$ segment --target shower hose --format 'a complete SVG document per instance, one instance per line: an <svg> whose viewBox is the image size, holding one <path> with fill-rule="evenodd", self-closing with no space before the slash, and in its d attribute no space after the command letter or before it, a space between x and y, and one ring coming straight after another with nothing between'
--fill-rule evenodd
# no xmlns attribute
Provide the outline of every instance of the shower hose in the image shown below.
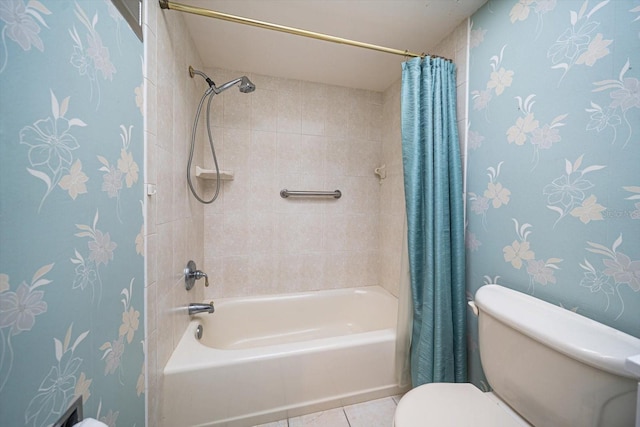
<svg viewBox="0 0 640 427"><path fill-rule="evenodd" d="M212 138L210 124L210 108L211 102L215 94L212 88L209 88L203 95L199 103L192 129L190 150L187 167L187 180L189 188L194 197L200 202L204 204L211 204L216 200L219 194L220 186L220 178L219 167ZM193 185L191 177L191 169L195 146L195 142L198 123L204 101L208 98L206 113L206 126L209 144L214 162L216 174L216 187L215 192L212 198L208 200L201 198L197 193Z"/></svg>

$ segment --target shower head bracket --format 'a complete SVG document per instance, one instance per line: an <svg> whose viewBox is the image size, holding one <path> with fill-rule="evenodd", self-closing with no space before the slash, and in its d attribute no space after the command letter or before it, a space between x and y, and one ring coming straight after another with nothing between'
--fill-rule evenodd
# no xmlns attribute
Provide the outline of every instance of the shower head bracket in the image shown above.
<svg viewBox="0 0 640 427"><path fill-rule="evenodd" d="M190 65L188 69L190 77L193 78L195 74L194 73L194 68Z"/></svg>

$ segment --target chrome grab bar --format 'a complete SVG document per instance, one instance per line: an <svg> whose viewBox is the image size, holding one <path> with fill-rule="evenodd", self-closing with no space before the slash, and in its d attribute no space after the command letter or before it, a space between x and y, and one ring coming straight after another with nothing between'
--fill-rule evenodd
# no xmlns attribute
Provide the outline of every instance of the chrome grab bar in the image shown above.
<svg viewBox="0 0 640 427"><path fill-rule="evenodd" d="M332 197L336 199L341 198L342 194L340 190L330 191L294 191L283 189L280 193L281 198L287 198L291 196L294 197Z"/></svg>

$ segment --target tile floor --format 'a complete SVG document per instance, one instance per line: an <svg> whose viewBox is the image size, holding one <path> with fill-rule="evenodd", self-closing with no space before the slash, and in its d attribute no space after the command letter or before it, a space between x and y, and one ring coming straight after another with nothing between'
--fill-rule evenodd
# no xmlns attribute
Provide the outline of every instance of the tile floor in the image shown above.
<svg viewBox="0 0 640 427"><path fill-rule="evenodd" d="M343 407L292 418L270 423L260 425L255 427L391 427L395 410L401 396L394 396Z"/></svg>

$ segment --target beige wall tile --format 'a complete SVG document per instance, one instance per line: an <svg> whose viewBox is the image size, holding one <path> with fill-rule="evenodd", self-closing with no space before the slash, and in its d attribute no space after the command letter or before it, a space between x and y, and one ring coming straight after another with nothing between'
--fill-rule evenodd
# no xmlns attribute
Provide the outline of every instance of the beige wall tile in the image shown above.
<svg viewBox="0 0 640 427"><path fill-rule="evenodd" d="M256 84L256 90L250 95L251 105L251 129L258 131L268 131L275 132L277 129L277 99L275 91L264 89Z"/></svg>
<svg viewBox="0 0 640 427"><path fill-rule="evenodd" d="M251 104L252 104L251 96L240 92L235 88L229 88L220 95L215 96L211 103L218 103L221 96L223 99L223 104L224 108L223 113L223 121L225 129L251 129L252 120L251 116L252 108Z"/></svg>
<svg viewBox="0 0 640 427"><path fill-rule="evenodd" d="M196 82L188 78L187 70L189 63L198 68L201 62L193 48L183 48L192 44L181 15L162 12L156 2L146 1L145 6L145 130L145 183L156 184L156 194L145 197L146 243L146 331L148 425L159 425L159 410L162 388L162 371L189 319L184 307L191 298L202 299L202 289L190 295L185 291L182 270L189 257L198 260L202 267L204 247L203 230L203 206L194 203L187 189L184 174L189 147L190 132L199 90ZM195 152L201 157L201 149Z"/></svg>
<svg viewBox="0 0 640 427"><path fill-rule="evenodd" d="M222 296L230 295L239 296L245 296L252 295L252 287L259 283L251 277L250 270L250 263L251 257L247 255L241 256L225 256L223 259Z"/></svg>
<svg viewBox="0 0 640 427"><path fill-rule="evenodd" d="M325 135L325 123L327 118L327 114L329 106L325 93L319 90L313 90L308 91L303 90L303 94L301 106L301 130L302 134L311 135ZM314 95L315 92L321 92L323 95ZM324 87L321 85L317 85L312 87L315 88L317 86Z"/></svg>
<svg viewBox="0 0 640 427"><path fill-rule="evenodd" d="M299 90L283 90L277 92L277 102L276 106L277 114L277 131L282 132L295 133L300 134L302 121L301 116L301 98ZM282 87L291 89L288 85Z"/></svg>
<svg viewBox="0 0 640 427"><path fill-rule="evenodd" d="M276 151L277 147L276 138L276 132L253 131L251 135L251 142L249 164L252 176L261 175L259 176L272 175L276 173Z"/></svg>

